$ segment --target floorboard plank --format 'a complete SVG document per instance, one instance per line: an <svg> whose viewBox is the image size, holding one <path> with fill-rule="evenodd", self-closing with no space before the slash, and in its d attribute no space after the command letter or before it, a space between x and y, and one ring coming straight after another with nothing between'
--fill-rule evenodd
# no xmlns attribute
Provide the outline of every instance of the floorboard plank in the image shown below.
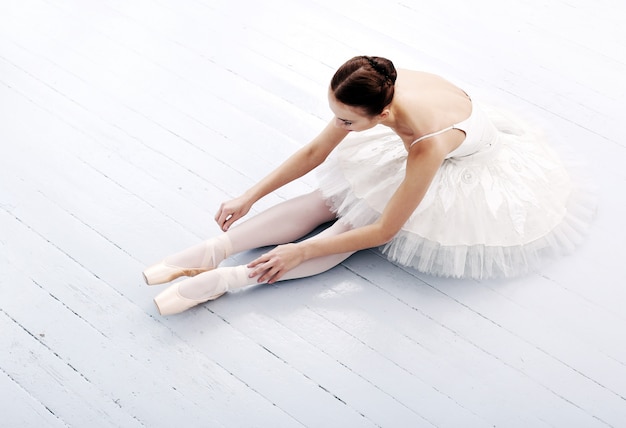
<svg viewBox="0 0 626 428"><path fill-rule="evenodd" d="M3 423L7 426L18 426L26 428L47 427L66 427L68 426L40 402L25 390L13 379L6 372L0 371L0 410L3 415Z"/></svg>
<svg viewBox="0 0 626 428"><path fill-rule="evenodd" d="M0 322L2 330L11 334L0 334L4 356L3 371L10 371L14 379L32 396L37 397L53 415L69 426L77 426L85 424L96 426L142 426L139 422L130 416L109 397L80 373L68 362L63 359L42 343L40 336L46 333L30 331L13 318L3 309L0 315Z"/></svg>

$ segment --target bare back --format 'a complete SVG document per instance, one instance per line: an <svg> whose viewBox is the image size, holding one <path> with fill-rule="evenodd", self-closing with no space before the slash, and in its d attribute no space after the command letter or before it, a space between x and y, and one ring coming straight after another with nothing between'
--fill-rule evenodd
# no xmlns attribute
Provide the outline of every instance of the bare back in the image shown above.
<svg viewBox="0 0 626 428"><path fill-rule="evenodd" d="M398 117L398 126L395 130L408 148L413 141L425 135L436 132L467 119L470 115L472 110L472 104L468 95L461 89L444 79L436 75L419 71L399 70L393 103ZM463 131L457 129L453 129L437 137L450 153L463 142L465 135Z"/></svg>

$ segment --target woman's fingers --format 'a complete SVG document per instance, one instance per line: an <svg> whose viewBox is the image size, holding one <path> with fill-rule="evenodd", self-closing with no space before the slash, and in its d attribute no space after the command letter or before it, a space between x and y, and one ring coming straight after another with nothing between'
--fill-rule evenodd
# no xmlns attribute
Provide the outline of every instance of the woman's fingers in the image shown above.
<svg viewBox="0 0 626 428"><path fill-rule="evenodd" d="M267 282L265 283L272 284L279 280L284 274L285 273L281 270L276 268L272 268L272 269L267 270L258 281L260 283Z"/></svg>
<svg viewBox="0 0 626 428"><path fill-rule="evenodd" d="M236 219L235 215L233 214L225 214L223 217L224 219L221 225L222 230L225 232L229 229L232 224Z"/></svg>
<svg viewBox="0 0 626 428"><path fill-rule="evenodd" d="M249 263L247 266L253 269L249 277L255 277L259 276L257 282L263 282L274 283L282 278L284 274L300 264L303 260L303 256L301 248L296 244L291 243L278 246Z"/></svg>
<svg viewBox="0 0 626 428"><path fill-rule="evenodd" d="M221 204L214 218L216 222L223 231L227 231L231 226L235 222L246 215L250 209L252 205L251 201L246 196L241 196L232 200L221 203Z"/></svg>
<svg viewBox="0 0 626 428"><path fill-rule="evenodd" d="M224 226L228 216L225 208L225 204L223 202L215 215L214 219L222 230Z"/></svg>
<svg viewBox="0 0 626 428"><path fill-rule="evenodd" d="M216 222L223 231L227 231L232 224L238 217L234 211L228 209L228 207L224 204L222 204L219 209L214 218Z"/></svg>
<svg viewBox="0 0 626 428"><path fill-rule="evenodd" d="M265 264L267 260L266 258L266 254L261 255L261 256L247 264L247 267L253 269L250 273L250 277L256 277L266 271L268 269L263 265Z"/></svg>
<svg viewBox="0 0 626 428"><path fill-rule="evenodd" d="M269 283L273 283L280 279L283 275L282 268L272 256L271 254L267 253L250 262L247 266L253 269L249 277L258 277L257 282L261 283L265 282Z"/></svg>
<svg viewBox="0 0 626 428"><path fill-rule="evenodd" d="M269 261L269 253L264 253L252 261L248 263L247 267L252 268L253 268Z"/></svg>

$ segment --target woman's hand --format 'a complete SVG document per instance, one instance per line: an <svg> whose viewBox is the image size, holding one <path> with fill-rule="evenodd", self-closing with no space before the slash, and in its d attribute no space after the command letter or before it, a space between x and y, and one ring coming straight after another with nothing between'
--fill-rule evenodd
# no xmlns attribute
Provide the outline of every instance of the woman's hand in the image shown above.
<svg viewBox="0 0 626 428"><path fill-rule="evenodd" d="M223 203L221 204L219 209L215 216L215 220L221 229L226 232L234 222L243 217L248 213L253 204L250 198L244 195Z"/></svg>
<svg viewBox="0 0 626 428"><path fill-rule="evenodd" d="M253 269L250 275L252 277L260 276L256 281L260 283L266 282L270 284L276 282L287 272L297 266L304 261L304 254L300 246L292 243L278 246L269 252L262 255L247 265L248 267Z"/></svg>

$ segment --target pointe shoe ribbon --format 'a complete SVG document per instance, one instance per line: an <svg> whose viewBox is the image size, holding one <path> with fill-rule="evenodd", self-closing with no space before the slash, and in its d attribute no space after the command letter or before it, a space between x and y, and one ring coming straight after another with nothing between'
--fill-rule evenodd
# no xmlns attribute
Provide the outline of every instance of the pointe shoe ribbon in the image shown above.
<svg viewBox="0 0 626 428"><path fill-rule="evenodd" d="M161 315L170 315L179 313L205 302L217 299L228 291L240 288L249 285L255 284L256 280L248 276L249 269L244 265L233 267L224 267L210 271L174 284L169 287L154 298L154 301ZM202 298L196 299L183 296L180 291L182 285L187 294L189 289L196 291L198 296L203 296Z"/></svg>
<svg viewBox="0 0 626 428"><path fill-rule="evenodd" d="M232 245L227 235L223 234L218 237L205 241L204 246L204 254L199 267L188 267L178 266L167 262L166 259L156 264L149 267L143 271L143 276L146 284L151 285L166 283L182 276L192 277L216 268L225 258L229 256L232 250Z"/></svg>
<svg viewBox="0 0 626 428"><path fill-rule="evenodd" d="M147 268L143 272L143 276L147 285L154 285L169 282L182 276L187 276L192 277L209 270L212 268L187 268L171 265L164 262L160 262Z"/></svg>

